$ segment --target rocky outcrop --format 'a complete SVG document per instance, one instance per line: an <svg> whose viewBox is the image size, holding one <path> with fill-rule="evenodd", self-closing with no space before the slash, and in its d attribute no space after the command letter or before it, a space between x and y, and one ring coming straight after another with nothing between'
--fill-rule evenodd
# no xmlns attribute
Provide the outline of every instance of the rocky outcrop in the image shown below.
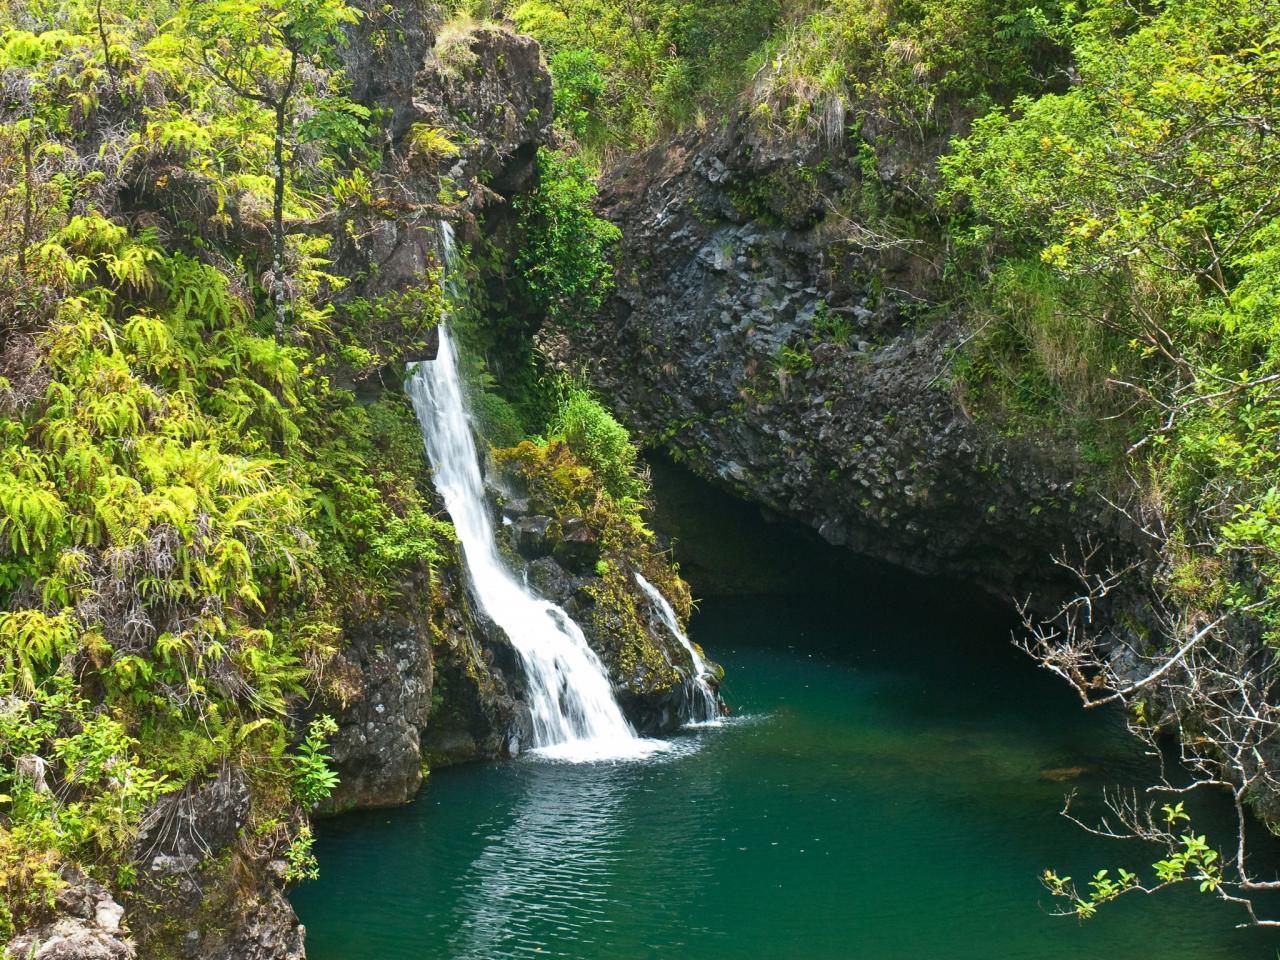
<svg viewBox="0 0 1280 960"><path fill-rule="evenodd" d="M284 893L287 864L284 858L294 824L253 824L253 800L247 771L229 766L210 779L191 781L159 802L145 819L132 853L138 876L125 901L125 918L147 957L213 960L300 960L304 957L303 931Z"/></svg>
<svg viewBox="0 0 1280 960"><path fill-rule="evenodd" d="M695 669L688 651L668 629L636 580L637 573L660 588L686 623L690 609L689 589L672 568L670 559L600 497L587 504L572 497L573 485L563 480L581 469L565 443L555 442L541 448L527 441L510 450L496 452L502 469L494 496L499 505L498 527L510 564L524 570L530 586L559 605L578 623L608 672L622 710L635 729L643 735L668 734L695 715L688 680Z"/></svg>
<svg viewBox="0 0 1280 960"><path fill-rule="evenodd" d="M4 949L5 960L136 960L138 955L133 942L120 926L124 910L106 887L67 867L62 876L64 885L55 895L57 919L34 929L25 931L12 939Z"/></svg>
<svg viewBox="0 0 1280 960"><path fill-rule="evenodd" d="M445 173L465 211L476 211L495 198L508 198L535 185L537 147L550 138L553 115L551 78L536 41L502 26L489 25L439 38L416 87L414 102L418 123L437 123L452 132L458 151Z"/></svg>
<svg viewBox="0 0 1280 960"><path fill-rule="evenodd" d="M346 52L347 72L356 79L353 94L386 117L385 199L373 207L351 205L339 212L342 228L333 230L337 272L351 281L338 298L339 307L363 308L375 303L380 328L366 345L382 362L354 372L350 387L370 399L385 389L397 389L405 362L434 359L438 345L432 313L439 305L420 292L437 288L439 223L446 218L456 225L473 219L479 211L504 205L512 196L535 185L537 148L548 140L553 113L550 78L536 41L499 26L485 26L437 37L435 24L423 21L422 8L412 4L397 6L389 22L385 6L371 5ZM387 43L387 30L393 29L402 42Z"/></svg>
<svg viewBox="0 0 1280 960"><path fill-rule="evenodd" d="M588 366L596 385L629 426L701 474L738 494L816 529L827 542L919 572L961 578L1003 597L1052 596L1060 583L1050 555L1090 530L1120 544L1132 537L1125 523L1089 494L1080 478L1089 473L1069 454L1048 444L1003 438L973 422L950 378L951 355L969 333L961 320L941 308L926 312L929 278L909 246L875 245L833 210L832 198L858 192L869 174L842 146L801 139L779 142L762 138L744 117L709 137L698 133L624 161L608 172L600 210L624 231L617 253L617 289L595 322L571 333L548 333L545 345L553 355ZM883 161L880 176L893 177L893 163Z"/></svg>
<svg viewBox="0 0 1280 960"><path fill-rule="evenodd" d="M137 955L131 943L121 938L118 929L110 930L86 919L63 917L53 923L22 934L9 942L4 955L13 960L133 960Z"/></svg>
<svg viewBox="0 0 1280 960"><path fill-rule="evenodd" d="M350 693L351 703L326 705L338 722L338 731L330 738L329 753L340 779L337 787L320 810L328 814L356 807L392 806L409 801L423 782L421 739L430 715L433 678L432 642L429 609L431 589L421 576L402 584L399 598L346 625L341 659L345 682L339 688Z"/></svg>
<svg viewBox="0 0 1280 960"><path fill-rule="evenodd" d="M449 562L403 583L398 596L347 625L340 664L329 668L344 674L336 688L349 698L347 702L321 704L339 723L329 751L341 782L318 812L328 814L355 808L394 806L412 800L429 768L517 753L527 738L526 711L513 694L514 673L494 653L506 640L475 613L456 548Z"/></svg>

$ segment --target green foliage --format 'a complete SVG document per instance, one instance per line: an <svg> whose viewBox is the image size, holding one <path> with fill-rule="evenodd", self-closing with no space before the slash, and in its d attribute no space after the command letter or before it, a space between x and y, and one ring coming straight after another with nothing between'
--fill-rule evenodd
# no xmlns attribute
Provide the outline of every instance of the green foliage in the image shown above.
<svg viewBox="0 0 1280 960"><path fill-rule="evenodd" d="M597 193L591 173L582 159L565 152L544 150L539 153L539 186L536 192L515 199L521 242L515 265L530 298L552 322L569 328L586 321L600 306L613 284L613 270L608 258L609 249L621 235L616 227L594 215L591 204Z"/></svg>
<svg viewBox="0 0 1280 960"><path fill-rule="evenodd" d="M574 387L570 389L562 401L550 429L553 435L564 440L580 462L589 467L607 493L621 503L636 503L643 496L644 488L636 474L637 452L628 432L600 402L583 389Z"/></svg>
<svg viewBox="0 0 1280 960"><path fill-rule="evenodd" d="M143 765L137 753L138 741L128 735L119 716L97 710L81 696L68 676L60 675L30 692L26 699L8 698L0 709L0 798L5 810L5 826L0 828L0 876L5 894L0 901L0 937L6 938L24 918L45 908L60 885L53 851L89 862L118 859L128 850L138 818L157 798L178 785Z"/></svg>
<svg viewBox="0 0 1280 960"><path fill-rule="evenodd" d="M802 374L812 368L813 362L812 356L804 346L794 347L786 344L779 348L778 363L781 369L791 376Z"/></svg>
<svg viewBox="0 0 1280 960"><path fill-rule="evenodd" d="M307 880L315 880L319 875L319 865L313 851L314 837L311 827L304 824L287 847L284 854L286 863L285 880L291 883L297 883Z"/></svg>
<svg viewBox="0 0 1280 960"><path fill-rule="evenodd" d="M1046 888L1055 896L1068 901L1070 913L1083 920L1094 917L1099 907L1125 894L1135 892L1148 893L1187 882L1194 882L1202 894L1216 892L1223 883L1220 854L1206 842L1206 837L1190 831L1190 817L1181 801L1174 804L1163 804L1161 811L1164 821L1161 829L1153 830L1153 839L1165 842L1169 848L1168 856L1151 864L1156 882L1147 886L1136 873L1118 867L1113 878L1109 869L1098 870L1088 882L1088 893L1080 893L1069 876L1060 876L1053 871L1046 871L1042 878ZM1177 833L1181 828L1190 832Z"/></svg>
<svg viewBox="0 0 1280 960"><path fill-rule="evenodd" d="M1069 92L1018 101L979 120L943 163L951 195L967 200L976 220L967 236L977 249L1006 258L983 293L1008 300L1006 276L1051 278L1034 285L1038 303L1016 320L1023 343L1012 353L1056 388L1043 405L1099 413L1098 404L1078 401L1108 394L1132 445L1148 460L1169 530L1169 570L1234 551L1258 571L1210 592L1226 597L1280 600L1274 451L1280 413L1272 384L1280 373L1276 321L1280 280L1280 234L1269 215L1280 170L1280 149L1258 127L1280 110L1280 30L1271 4L1210 4L1181 0L1140 14L1120 3L1095 4L1069 27L1080 80ZM1196 564L1226 577L1232 565Z"/></svg>
<svg viewBox="0 0 1280 960"><path fill-rule="evenodd" d="M326 272L334 238L296 224L333 212L334 202L372 193L368 177L346 165L361 159L365 113L345 100L335 54L354 10L332 0L197 1L147 7L130 1L99 18L93 4L64 3L54 18L35 6L0 33L0 67L21 94L0 120L0 566L0 883L4 896L0 936L42 917L61 867L72 863L108 885L129 879L129 849L142 814L165 792L236 763L251 773L257 853L279 842L296 878L313 869L304 836L284 828L335 782L323 756L324 725L312 727L295 756L286 750L285 717L303 699L326 694L345 619L364 602L393 596L408 571L428 571L453 533L428 507L420 435L403 397L364 406L335 384L395 359L392 344L424 334L438 320L441 296L434 283L404 294L341 302L343 280ZM288 273L289 337L272 337L276 297L263 278L274 269L276 280ZM153 207L127 221L113 219L126 168L133 199ZM273 265L256 240L275 219L284 254ZM296 57L296 86L285 97Z"/></svg>
<svg viewBox="0 0 1280 960"><path fill-rule="evenodd" d="M1269 664L1280 641L1280 493L1276 483L1280 410L1280 230L1274 221L1280 152L1273 130L1280 108L1280 11L1274 2L1179 0L1146 6L1105 0L1072 11L1058 31L1072 46L1075 80L1064 92L1021 98L980 118L942 161L946 197L954 201L952 230L970 264L993 264L973 297L989 321L968 346L959 368L969 399L1002 409L1016 426L1110 423L1102 448L1130 480L1116 492L1147 525L1157 557L1151 582L1179 644L1208 622L1195 655L1205 663L1234 650ZM1131 873L1096 873L1084 894L1051 872L1045 882L1083 918L1120 894L1187 883L1245 906L1252 888L1240 853L1226 861L1198 834L1180 803L1163 807L1164 825L1127 825L1167 849L1146 886ZM1197 727L1220 708L1212 694L1187 706L1172 695L1192 755L1201 749ZM1238 677L1242 698L1274 699L1271 666ZM1240 777L1216 743L1205 763L1225 763L1224 782ZM1131 705L1140 725L1148 724L1145 701ZM1189 687L1207 688L1193 667Z"/></svg>
<svg viewBox="0 0 1280 960"><path fill-rule="evenodd" d="M605 489L596 470L562 438L554 436L545 443L522 442L515 447L493 451L496 463L562 526L569 520L584 521L595 537L601 553L592 570L596 576L582 587L591 599L584 612L595 635L608 636L615 651L614 661L637 693L654 692L678 681L670 662L652 636L630 572L635 569L670 598L682 622L688 619L692 604L687 584L680 579L667 554L659 550L653 534L642 521L638 496L615 497ZM641 496L647 487L645 476L633 473L628 483ZM596 408L588 416L601 421L607 414ZM580 405L591 399L579 393ZM616 436L616 425L604 428Z"/></svg>
<svg viewBox="0 0 1280 960"><path fill-rule="evenodd" d="M328 738L337 732L337 725L331 717L323 715L312 720L293 760L294 792L305 810L310 810L330 795L338 783L338 776L329 766L329 758L325 752Z"/></svg>
<svg viewBox="0 0 1280 960"><path fill-rule="evenodd" d="M603 58L598 52L570 47L558 50L550 57L549 64L553 79L554 106L556 119L581 142L600 137L603 123L598 111L608 85Z"/></svg>
<svg viewBox="0 0 1280 960"><path fill-rule="evenodd" d="M451 140L447 131L427 124L417 123L410 128L407 140L408 154L411 160L422 162L433 167L443 160L458 155L461 149Z"/></svg>
<svg viewBox="0 0 1280 960"><path fill-rule="evenodd" d="M342 340L340 351L341 359L350 370L354 379L363 380L388 367L402 362L405 354L424 342L443 317L444 301L439 286L439 268L427 271L432 280L430 284L385 293L375 297L354 297L343 302L335 311Z"/></svg>
<svg viewBox="0 0 1280 960"><path fill-rule="evenodd" d="M832 141L842 138L845 111L851 108L875 120L876 134L922 142L938 132L947 132L956 118L1011 91L1040 87L1039 75L1060 56L1055 37L1056 2L1027 8L1020 0L890 0L870 5L852 0L831 0L803 19L786 26L768 46L755 94L757 114L766 125L783 129L810 127Z"/></svg>
<svg viewBox="0 0 1280 960"><path fill-rule="evenodd" d="M361 599L386 596L398 572L419 565L430 566L445 560L443 546L453 541L452 527L432 514L419 488L423 457L421 436L414 415L404 398L383 400L367 406L349 404L333 411L317 440L318 455L311 467L317 484L327 491L316 498L317 541L330 579L341 581Z"/></svg>
<svg viewBox="0 0 1280 960"><path fill-rule="evenodd" d="M698 112L732 100L751 76L751 54L769 34L782 13L778 0L698 0L644 0L624 5L598 0L573 0L557 3L527 0L515 8L513 15L520 29L535 36L547 49L556 90L556 110L561 123L594 151L648 142L665 129L696 119Z"/></svg>
<svg viewBox="0 0 1280 960"><path fill-rule="evenodd" d="M341 0L192 0L191 21L203 66L225 89L241 100L268 109L272 125L272 269L270 289L275 315L275 335L278 342L284 341L288 313L285 272L286 240L285 211L294 151L298 143L311 139L324 139L330 155L359 148L365 139L364 121L370 117L369 111L337 92L327 90L313 79L337 64L337 50L347 39L343 29L359 20L358 12ZM310 116L300 125L295 121L303 99Z"/></svg>
<svg viewBox="0 0 1280 960"><path fill-rule="evenodd" d="M1097 466L1120 464L1129 440L1120 414L1129 403L1108 381L1130 374L1131 359L1120 338L1090 316L1089 309L1107 290L1102 283L1067 283L1058 272L1036 260L1008 260L997 265L986 282L964 292L975 333L958 349L951 371L974 415L995 421L1006 434L1031 437L1046 431L1062 446L1074 440L1082 457Z"/></svg>
<svg viewBox="0 0 1280 960"><path fill-rule="evenodd" d="M501 447L514 446L524 438L526 433L523 423L515 408L500 395L483 390L472 392L472 410L484 435L491 445Z"/></svg>
<svg viewBox="0 0 1280 960"><path fill-rule="evenodd" d="M343 27L357 21L359 12L339 0L198 0L190 7L196 34L205 43L204 52L211 69L229 82L234 89L248 91L270 91L286 83L294 56L318 68L335 66L338 48L346 42Z"/></svg>
<svg viewBox="0 0 1280 960"><path fill-rule="evenodd" d="M823 301L816 310L811 325L812 332L820 339L840 344L847 344L851 339L855 331L852 322L846 314L831 312Z"/></svg>

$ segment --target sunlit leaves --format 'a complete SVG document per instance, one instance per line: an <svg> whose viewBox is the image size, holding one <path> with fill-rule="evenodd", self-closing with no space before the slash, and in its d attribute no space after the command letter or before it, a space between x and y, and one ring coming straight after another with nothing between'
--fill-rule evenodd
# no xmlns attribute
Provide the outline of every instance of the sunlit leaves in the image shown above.
<svg viewBox="0 0 1280 960"><path fill-rule="evenodd" d="M580 158L563 152L539 152L540 187L536 193L516 199L522 242L516 265L531 298L544 309L551 319L570 328L591 315L602 303L614 280L608 249L621 237L617 227L595 215L590 205L597 191L589 169Z"/></svg>
<svg viewBox="0 0 1280 960"><path fill-rule="evenodd" d="M78 627L66 611L50 616L37 610L0 611L0 679L10 686L29 694L35 690L42 672L73 647L79 635Z"/></svg>
<svg viewBox="0 0 1280 960"><path fill-rule="evenodd" d="M101 23L93 6L75 0L59 8L57 29L43 30L36 7L26 12L25 31L0 27L0 64L14 97L0 126L0 154L8 174L0 188L0 334L22 332L0 380L0 697L0 886L0 941L48 898L58 863L73 862L107 883L129 877L128 850L141 813L167 789L238 762L254 767L254 816L282 823L334 782L322 759L311 777L295 780L282 717L320 682L322 665L338 653L342 607L393 593L407 568L423 572L444 557L451 529L430 510L421 481L423 454L413 415L402 402L363 407L330 382L341 341L331 300L347 280L331 271L331 238L293 226L333 212L336 177L372 197L374 172L344 166L365 161L367 109L346 99L336 56L356 11L338 0L180 1L155 8L107 4ZM295 332L283 343L267 335L262 253L255 245L279 182L274 111L224 81L239 78L268 100L279 96L296 56L299 68L284 110L284 257ZM426 284L403 308L405 328L427 330L439 313L439 292ZM307 849L281 834L281 852L298 872L307 869ZM309 163L292 165L294 151L305 148Z"/></svg>
<svg viewBox="0 0 1280 960"><path fill-rule="evenodd" d="M1209 591L1212 595L1276 596L1280 579L1280 519L1273 482L1280 436L1280 326L1280 233L1275 225L1280 146L1272 131L1280 110L1280 23L1272 3L1177 1L1141 13L1126 3L1097 3L1070 27L1079 77L1065 93L1020 100L977 120L942 163L952 197L964 198L985 227L971 235L989 251L1018 262L1037 257L1061 278L1062 310L1086 318L1113 347L1093 365L1112 369L1110 391L1123 394L1115 418L1131 431L1127 444L1149 459L1171 527L1192 544L1171 544L1171 552L1233 553L1261 576Z"/></svg>

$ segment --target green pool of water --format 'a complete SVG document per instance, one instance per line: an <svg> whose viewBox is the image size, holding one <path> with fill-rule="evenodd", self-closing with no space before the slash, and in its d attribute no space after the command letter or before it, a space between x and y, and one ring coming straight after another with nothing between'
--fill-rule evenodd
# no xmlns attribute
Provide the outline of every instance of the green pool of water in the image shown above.
<svg viewBox="0 0 1280 960"><path fill-rule="evenodd" d="M1036 877L1048 865L1079 878L1102 865L1150 863L1149 850L1092 839L1056 815L1064 792L1074 787L1091 800L1105 783L1139 782L1149 767L1114 716L1083 712L1058 683L1010 650L1005 627L975 614L962 602L911 594L844 601L816 598L741 598L704 604L694 634L728 670L726 693L737 715L723 726L686 732L662 756L626 764L569 765L531 759L436 772L414 804L397 810L354 814L320 824L317 849L323 876L294 894L312 960L492 960L529 957L591 960L656 960L692 955L714 960L1116 960L1135 956L1169 960L1274 960L1280 937L1234 927L1236 911L1192 892L1123 900L1086 925L1046 914L1052 904ZM1068 785L1043 778L1043 771L1068 766L1090 770Z"/></svg>

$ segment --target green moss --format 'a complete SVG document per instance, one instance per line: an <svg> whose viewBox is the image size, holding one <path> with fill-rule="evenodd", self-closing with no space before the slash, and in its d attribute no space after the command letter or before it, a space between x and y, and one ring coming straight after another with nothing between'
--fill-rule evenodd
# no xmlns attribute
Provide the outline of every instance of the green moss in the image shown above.
<svg viewBox="0 0 1280 960"><path fill-rule="evenodd" d="M817 172L814 168L796 165L780 167L761 176L735 182L728 191L729 199L734 208L744 215L760 222L776 226L785 224L795 227L806 227L821 218L824 207L823 195L817 186Z"/></svg>
<svg viewBox="0 0 1280 960"><path fill-rule="evenodd" d="M615 666L621 676L643 675L646 691L671 683L674 678L666 656L648 633L642 613L637 607L638 594L626 571L636 569L669 599L682 622L686 622L693 606L688 586L680 577L669 556L658 550L654 537L632 500L618 501L607 495L591 470L576 458L572 449L565 442L555 441L540 445L526 441L516 447L494 452L496 462L529 491L530 499L540 504L559 522L571 517L581 517L595 534L603 553L588 591L596 602L587 615L594 619L595 635L612 638L619 654Z"/></svg>
<svg viewBox="0 0 1280 960"><path fill-rule="evenodd" d="M658 692L680 682L680 675L671 665L664 650L656 644L637 605L637 592L629 579L616 566L604 576L593 581L585 588L594 601L588 613L595 636L609 636L614 648L613 668L616 675L624 678L633 692L641 694Z"/></svg>

